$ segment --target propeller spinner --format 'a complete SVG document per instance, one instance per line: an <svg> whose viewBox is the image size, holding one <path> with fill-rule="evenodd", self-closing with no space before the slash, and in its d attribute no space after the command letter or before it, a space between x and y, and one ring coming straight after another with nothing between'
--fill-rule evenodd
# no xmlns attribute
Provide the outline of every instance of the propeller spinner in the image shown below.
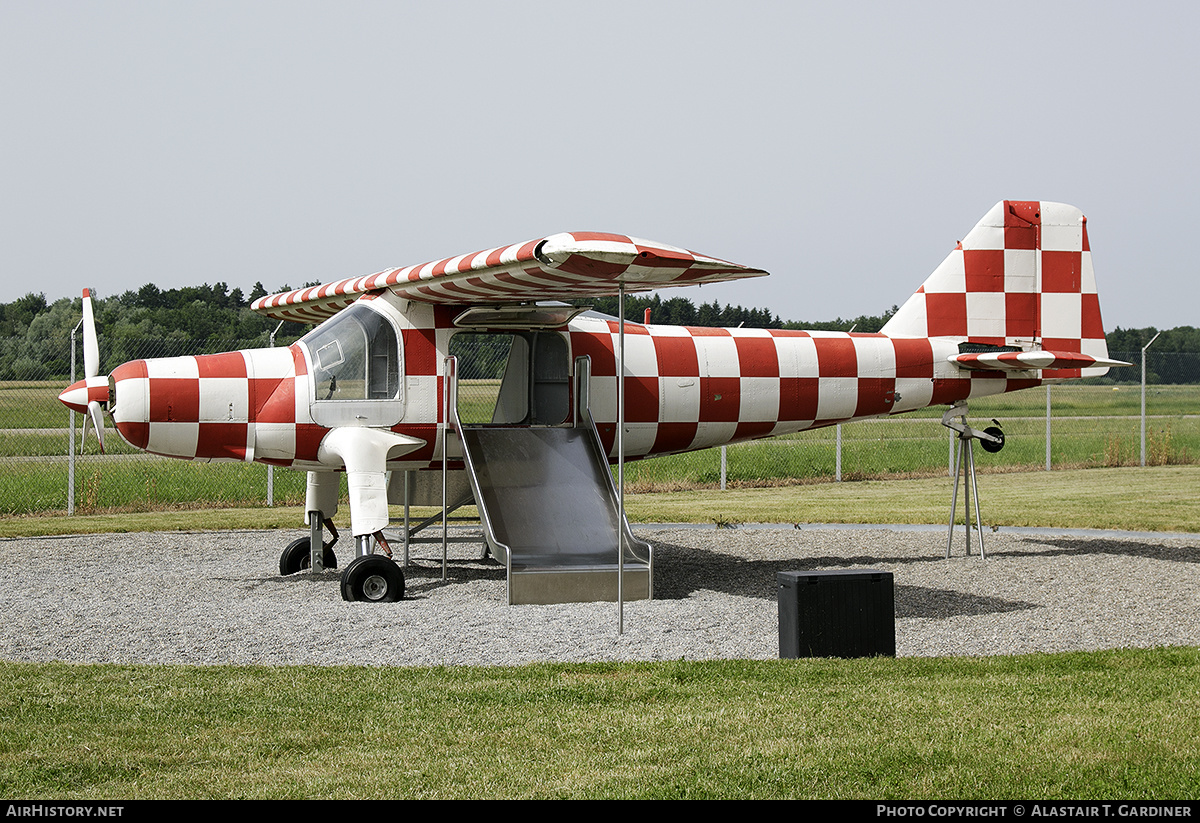
<svg viewBox="0 0 1200 823"><path fill-rule="evenodd" d="M95 428L101 451L104 452L104 411L109 399L109 376L99 374L99 352L90 289L84 289L82 295L84 360L85 378L74 383L59 395L59 400L71 409L84 415L82 439L86 439L89 423Z"/></svg>

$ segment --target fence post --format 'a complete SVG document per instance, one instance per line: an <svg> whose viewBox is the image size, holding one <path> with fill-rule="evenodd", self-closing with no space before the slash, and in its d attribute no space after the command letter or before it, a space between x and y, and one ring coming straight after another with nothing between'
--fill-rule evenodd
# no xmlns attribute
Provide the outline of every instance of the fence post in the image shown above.
<svg viewBox="0 0 1200 823"><path fill-rule="evenodd" d="M836 425L836 450L835 473L835 478L836 482L842 481L842 426L840 423Z"/></svg>
<svg viewBox="0 0 1200 823"><path fill-rule="evenodd" d="M1051 406L1051 387L1048 383L1046 386L1046 410L1045 433L1045 471L1051 471L1051 419L1052 415Z"/></svg>
<svg viewBox="0 0 1200 823"><path fill-rule="evenodd" d="M67 512L69 517L75 513L75 486L76 460L74 440L75 426L75 410L69 410L68 486ZM76 335L83 322L82 318L71 332L71 351L70 360L71 364L70 385L76 381Z"/></svg>
<svg viewBox="0 0 1200 823"><path fill-rule="evenodd" d="M726 446L722 445L720 448L720 490L726 490L727 468L727 459Z"/></svg>
<svg viewBox="0 0 1200 823"><path fill-rule="evenodd" d="M1141 397L1140 430L1141 439L1140 450L1140 465L1145 468L1146 462L1146 364L1147 350L1160 335L1160 331L1141 349Z"/></svg>

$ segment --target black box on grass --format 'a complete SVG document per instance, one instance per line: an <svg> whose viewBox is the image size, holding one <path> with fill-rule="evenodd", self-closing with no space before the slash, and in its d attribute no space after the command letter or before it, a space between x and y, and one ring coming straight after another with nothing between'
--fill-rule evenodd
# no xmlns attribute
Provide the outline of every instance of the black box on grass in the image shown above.
<svg viewBox="0 0 1200 823"><path fill-rule="evenodd" d="M894 584L892 573L878 570L828 570L777 573L780 658L895 656L895 629Z"/></svg>

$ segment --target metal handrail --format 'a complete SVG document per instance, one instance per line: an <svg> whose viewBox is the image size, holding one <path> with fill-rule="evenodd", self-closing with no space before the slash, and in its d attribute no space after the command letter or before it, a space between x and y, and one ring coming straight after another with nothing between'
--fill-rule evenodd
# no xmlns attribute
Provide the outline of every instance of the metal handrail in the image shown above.
<svg viewBox="0 0 1200 823"><path fill-rule="evenodd" d="M474 464L471 459L469 451L463 442L462 427L457 408L457 358L453 355L447 355L444 370L446 385L444 395L446 406L443 417L443 439L442 443L443 459L443 555L446 555L447 534L448 460L449 442L448 435L451 427L459 441L464 465L470 478L476 477ZM512 554L509 546L499 541L485 504L477 499L477 511L489 542L494 548L503 552L505 559L508 594L507 598L511 604Z"/></svg>

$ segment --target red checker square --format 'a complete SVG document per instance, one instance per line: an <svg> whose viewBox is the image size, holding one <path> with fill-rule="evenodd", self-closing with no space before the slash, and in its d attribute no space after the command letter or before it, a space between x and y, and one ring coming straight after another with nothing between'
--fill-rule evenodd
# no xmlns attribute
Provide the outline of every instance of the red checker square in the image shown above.
<svg viewBox="0 0 1200 823"><path fill-rule="evenodd" d="M967 305L965 293L947 294L925 293L928 332L930 336L967 336Z"/></svg>
<svg viewBox="0 0 1200 823"><path fill-rule="evenodd" d="M895 352L897 378L932 378L934 372L932 346L928 339L895 339L892 341Z"/></svg>
<svg viewBox="0 0 1200 823"><path fill-rule="evenodd" d="M1082 256L1080 252L1064 251L1042 251L1042 291L1047 292L1078 294L1081 290L1082 272Z"/></svg>
<svg viewBox="0 0 1200 823"><path fill-rule="evenodd" d="M240 353L231 352L212 355L205 355L196 357L199 378L247 378L245 359Z"/></svg>
<svg viewBox="0 0 1200 823"><path fill-rule="evenodd" d="M966 250L963 252L966 288L967 292L1004 292L1005 267L1004 250Z"/></svg>
<svg viewBox="0 0 1200 823"><path fill-rule="evenodd" d="M140 449L145 450L149 441L149 433L150 427L148 422L136 421L118 421L115 425L125 440L135 447Z"/></svg>
<svg viewBox="0 0 1200 823"><path fill-rule="evenodd" d="M735 422L739 420L740 402L740 377L701 377L700 420L704 422Z"/></svg>
<svg viewBox="0 0 1200 823"><path fill-rule="evenodd" d="M149 378L149 422L197 421L199 416L199 380L194 378Z"/></svg>
<svg viewBox="0 0 1200 823"><path fill-rule="evenodd" d="M1040 225L1040 201L1005 201L1004 221L1005 249L1037 249L1038 229Z"/></svg>
<svg viewBox="0 0 1200 823"><path fill-rule="evenodd" d="M611 336L604 334L594 334L578 332L572 332L570 336L573 352L575 357L587 355L591 357L591 371L594 376L613 376L616 372L615 355Z"/></svg>
<svg viewBox="0 0 1200 823"><path fill-rule="evenodd" d="M656 436L652 449L654 453L685 451L694 440L699 424L688 422L663 422L658 424Z"/></svg>
<svg viewBox="0 0 1200 823"><path fill-rule="evenodd" d="M769 435L775 427L775 423L766 421L744 421L738 423L733 438L734 441L754 439Z"/></svg>
<svg viewBox="0 0 1200 823"><path fill-rule="evenodd" d="M452 307L440 306L434 306L434 322L435 328L442 329L454 328L454 317L461 311L461 307L456 306Z"/></svg>
<svg viewBox="0 0 1200 823"><path fill-rule="evenodd" d="M200 423L196 451L196 458L219 458L244 460L246 455L247 433L248 426L244 423L229 423Z"/></svg>
<svg viewBox="0 0 1200 823"><path fill-rule="evenodd" d="M814 337L814 341L818 360L818 372L821 377L852 377L857 376L858 370L856 350L853 341L847 337L828 338L824 337Z"/></svg>
<svg viewBox="0 0 1200 823"><path fill-rule="evenodd" d="M777 350L773 339L769 337L734 337L737 348L741 377L777 377L780 375Z"/></svg>
<svg viewBox="0 0 1200 823"><path fill-rule="evenodd" d="M944 379L934 379L933 392L930 405L951 405L956 401L965 399L970 395L971 383L970 378L948 378Z"/></svg>
<svg viewBox="0 0 1200 823"><path fill-rule="evenodd" d="M1087 339L1105 339L1105 334L1102 322L1098 294L1086 294L1082 296L1082 338Z"/></svg>
<svg viewBox="0 0 1200 823"><path fill-rule="evenodd" d="M884 414L891 410L894 403L895 379L891 378L858 378L858 399L854 415L861 416Z"/></svg>
<svg viewBox="0 0 1200 823"><path fill-rule="evenodd" d="M644 325L635 323L632 321L626 321L624 330L626 335L637 334L649 335L650 332ZM615 320L609 320L608 325L612 334L620 334L620 322Z"/></svg>
<svg viewBox="0 0 1200 823"><path fill-rule="evenodd" d="M299 345L294 344L289 347L293 355L293 359L296 375L303 375L307 374L307 366L302 349Z"/></svg>
<svg viewBox="0 0 1200 823"><path fill-rule="evenodd" d="M819 378L813 377L792 378L784 376L780 381L780 405L778 419L782 421L806 421L816 419L819 394Z"/></svg>
<svg viewBox="0 0 1200 823"><path fill-rule="evenodd" d="M320 444L329 430L316 424L303 423L296 426L296 443L295 456L297 460L316 461Z"/></svg>
<svg viewBox="0 0 1200 823"><path fill-rule="evenodd" d="M416 376L431 376L437 374L438 358L435 343L436 332L431 329L410 329L403 330L404 354L404 366L406 374Z"/></svg>
<svg viewBox="0 0 1200 823"><path fill-rule="evenodd" d="M254 418L257 422L270 423L294 423L296 414L295 399L295 380L290 377L278 380L264 379L252 381L251 390L256 405Z"/></svg>
<svg viewBox="0 0 1200 823"><path fill-rule="evenodd" d="M1007 293L1005 297L1005 333L1008 338L1021 337L1031 338L1037 335L1039 295L1032 293Z"/></svg>
<svg viewBox="0 0 1200 823"><path fill-rule="evenodd" d="M1042 340L1043 349L1048 351L1073 353L1081 351L1082 343L1080 339L1074 338L1053 338L1047 337Z"/></svg>
<svg viewBox="0 0 1200 823"><path fill-rule="evenodd" d="M653 339L657 361L658 373L662 377L699 376L699 369L695 341L690 337L665 337L655 336Z"/></svg>
<svg viewBox="0 0 1200 823"><path fill-rule="evenodd" d="M1081 369L1061 369L1055 370L1051 369L1043 370L1043 378L1048 380L1053 379L1068 379L1079 378L1081 375Z"/></svg>
<svg viewBox="0 0 1200 823"><path fill-rule="evenodd" d="M659 403L658 384L658 378L641 378L627 377L625 381L625 419L629 422L653 422L658 420Z"/></svg>

